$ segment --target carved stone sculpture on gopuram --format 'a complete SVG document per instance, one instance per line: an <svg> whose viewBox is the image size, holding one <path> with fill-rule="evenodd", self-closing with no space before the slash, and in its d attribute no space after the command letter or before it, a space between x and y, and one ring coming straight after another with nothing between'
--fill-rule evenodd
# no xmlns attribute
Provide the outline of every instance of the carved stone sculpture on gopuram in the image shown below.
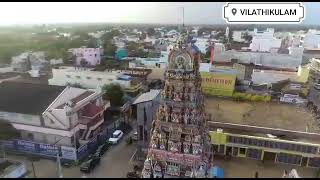
<svg viewBox="0 0 320 180"><path fill-rule="evenodd" d="M200 58L199 53L190 42L188 44L186 37L181 37L174 49L170 53L168 59L168 65L165 74L165 86L161 93L161 99L160 106L153 124L147 158L144 163L144 167L142 171L142 177L147 178L166 178L183 177L202 178L207 177L211 159L210 151L210 139L206 125L204 110L203 96L201 90L201 79L199 69Z"/></svg>

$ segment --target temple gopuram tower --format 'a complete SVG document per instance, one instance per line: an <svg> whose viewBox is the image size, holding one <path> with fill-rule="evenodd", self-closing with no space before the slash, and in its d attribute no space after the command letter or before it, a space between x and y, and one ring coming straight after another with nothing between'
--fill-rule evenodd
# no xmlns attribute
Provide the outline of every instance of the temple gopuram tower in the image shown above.
<svg viewBox="0 0 320 180"><path fill-rule="evenodd" d="M199 69L200 58L199 53L192 45L187 43L187 38L182 37L176 46L170 53L168 59L168 66L165 73L165 86L161 94L161 100L159 109L151 131L151 138L147 157L144 163L144 167L142 173L142 177L149 178L164 178L185 177L202 178L207 176L207 171L210 167L210 140L206 126L204 110L203 96L201 90L201 79Z"/></svg>

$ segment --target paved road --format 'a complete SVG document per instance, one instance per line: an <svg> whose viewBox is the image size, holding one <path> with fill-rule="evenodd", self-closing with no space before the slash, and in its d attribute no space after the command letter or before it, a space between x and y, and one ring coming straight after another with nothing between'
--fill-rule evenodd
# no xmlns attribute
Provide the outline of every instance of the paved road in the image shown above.
<svg viewBox="0 0 320 180"><path fill-rule="evenodd" d="M131 158L135 151L135 144L127 145L125 141L129 136L133 134L134 131L131 131L129 135L125 135L119 144L113 146L105 153L103 157L101 157L101 161L99 165L89 174L85 174L81 172L79 166L75 167L65 168L62 167L63 177L68 178L79 178L84 177L82 178L89 177L98 178L109 177L107 178L116 177L114 178L126 177L127 172L132 171L133 168L130 162L129 162ZM42 160L34 162L35 171L36 173L36 177L41 178L53 178L58 177L57 165L56 161L44 159L40 159ZM8 155L7 158L17 159L26 163L27 169L31 172L29 177L33 177L32 163L28 160L22 156Z"/></svg>
<svg viewBox="0 0 320 180"><path fill-rule="evenodd" d="M102 158L101 160L101 164L94 169L90 174L86 175L87 177L98 178L115 178L126 177L127 172L132 171L133 167L130 162L129 162L135 150L135 144L129 145L127 145L125 141L127 137L130 137L128 135L123 138L119 144L112 147L106 153ZM134 133L131 131L130 135Z"/></svg>

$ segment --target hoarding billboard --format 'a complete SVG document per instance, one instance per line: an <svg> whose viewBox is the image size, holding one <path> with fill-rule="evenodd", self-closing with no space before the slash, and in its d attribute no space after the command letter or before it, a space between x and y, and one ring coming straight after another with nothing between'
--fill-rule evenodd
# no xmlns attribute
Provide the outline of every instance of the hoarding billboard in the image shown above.
<svg viewBox="0 0 320 180"><path fill-rule="evenodd" d="M204 94L216 96L232 96L233 92L235 87L236 75L230 74L219 74L202 72L201 74L202 82L202 90Z"/></svg>

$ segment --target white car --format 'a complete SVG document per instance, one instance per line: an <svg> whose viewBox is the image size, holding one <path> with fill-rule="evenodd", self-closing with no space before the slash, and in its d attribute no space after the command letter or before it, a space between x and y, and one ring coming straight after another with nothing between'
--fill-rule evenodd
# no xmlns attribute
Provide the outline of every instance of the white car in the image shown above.
<svg viewBox="0 0 320 180"><path fill-rule="evenodd" d="M124 133L120 130L116 130L112 135L111 139L110 137L108 141L108 142L112 144L117 144L122 137L123 137Z"/></svg>

